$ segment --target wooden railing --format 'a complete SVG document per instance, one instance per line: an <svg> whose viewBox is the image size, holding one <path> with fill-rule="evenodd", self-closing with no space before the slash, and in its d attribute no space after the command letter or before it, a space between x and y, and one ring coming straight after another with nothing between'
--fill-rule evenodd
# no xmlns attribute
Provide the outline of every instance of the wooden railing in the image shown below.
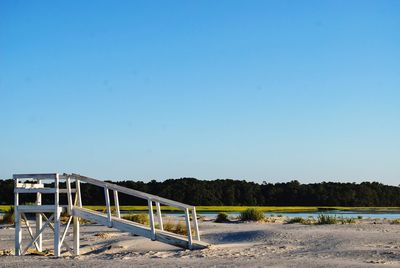
<svg viewBox="0 0 400 268"><path fill-rule="evenodd" d="M76 174L63 174L63 176L66 180L67 192L71 190L71 179L76 181L77 204L72 203L72 195L68 193L68 211L72 211L74 205L82 207L82 200L80 188L80 182L82 182L98 186L104 188L104 193L106 208L106 212L110 228L112 225L112 208L110 200L109 191L113 191L115 214L116 218L121 218L119 203L119 197L118 192L146 200L147 200L150 225L150 229L152 233L152 238L154 241L157 232L154 213L153 204L154 203L156 208L158 227L161 231L164 231L162 217L161 204L180 209L184 212L189 248L191 248L193 242L191 222L193 223L195 239L200 242L200 237L197 216L195 207L190 205L160 197L158 196L131 189L114 184L91 178ZM192 222L190 218L190 214L192 214Z"/></svg>

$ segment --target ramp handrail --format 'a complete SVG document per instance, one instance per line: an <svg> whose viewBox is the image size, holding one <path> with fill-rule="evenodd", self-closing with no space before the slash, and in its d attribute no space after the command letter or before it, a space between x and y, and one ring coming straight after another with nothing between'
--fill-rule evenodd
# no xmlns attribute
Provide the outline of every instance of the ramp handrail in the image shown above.
<svg viewBox="0 0 400 268"><path fill-rule="evenodd" d="M105 188L104 189L104 193L109 226L112 227L112 213L109 195L109 190L112 190L114 195L114 205L117 217L120 218L120 213L118 193L122 193L139 198L144 199L148 201L148 211L150 223L150 227L152 234L152 238L154 241L157 232L155 224L153 208L153 201L156 206L158 226L161 231L164 231L161 210L160 204L166 205L177 208L184 211L187 233L188 242L189 248L192 248L193 238L192 238L190 214L191 211L196 240L200 241L200 237L196 212L196 210L194 206L189 205L150 194L128 188L111 183L73 173L71 174L63 174L62 178L66 178L67 182L67 193L70 188L70 180L73 179L76 181L76 185L78 198L78 206L82 206L80 186L80 182L83 182ZM70 211L73 207L72 200L72 196L69 192L68 197L68 205Z"/></svg>

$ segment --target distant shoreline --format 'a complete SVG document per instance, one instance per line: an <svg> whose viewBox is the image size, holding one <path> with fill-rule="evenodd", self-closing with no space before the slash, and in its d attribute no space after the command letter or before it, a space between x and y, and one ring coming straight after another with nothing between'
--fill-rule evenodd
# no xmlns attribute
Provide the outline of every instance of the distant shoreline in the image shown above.
<svg viewBox="0 0 400 268"><path fill-rule="evenodd" d="M245 210L251 207L257 208L264 212L317 212L321 212L329 210L352 211L367 211L371 212L375 211L380 212L389 211L387 212L396 211L400 211L400 207L377 207L373 206L369 207L359 207L337 206L196 206L196 212L240 212ZM120 206L121 211L147 211L149 207L145 206ZM161 206L162 211L171 212L180 211L179 209L171 207L165 206ZM94 210L103 211L106 207L101 205L97 206L88 205L90 206L83 206ZM4 212L8 210L12 205L0 205L0 212Z"/></svg>

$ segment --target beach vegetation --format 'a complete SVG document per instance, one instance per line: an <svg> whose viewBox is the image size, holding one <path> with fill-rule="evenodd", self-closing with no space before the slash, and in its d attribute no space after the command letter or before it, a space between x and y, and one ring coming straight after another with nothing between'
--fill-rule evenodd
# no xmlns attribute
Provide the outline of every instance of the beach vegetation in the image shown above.
<svg viewBox="0 0 400 268"><path fill-rule="evenodd" d="M147 214L141 213L143 214L132 214L122 215L122 218L127 220L135 222L141 224L145 225L149 225L149 216Z"/></svg>
<svg viewBox="0 0 400 268"><path fill-rule="evenodd" d="M0 224L14 224L14 207L12 206L10 206L5 212L3 216L0 220Z"/></svg>
<svg viewBox="0 0 400 268"><path fill-rule="evenodd" d="M319 215L318 215L316 224L321 224L319 225L326 224L337 224L338 222L338 220L336 216L321 214Z"/></svg>
<svg viewBox="0 0 400 268"><path fill-rule="evenodd" d="M217 218L216 216L215 222L219 223L223 223L230 222L228 214L224 212L220 212L219 214L218 212Z"/></svg>
<svg viewBox="0 0 400 268"><path fill-rule="evenodd" d="M400 219L393 219L395 220L391 220L390 223L393 224L400 224Z"/></svg>
<svg viewBox="0 0 400 268"><path fill-rule="evenodd" d="M265 219L265 217L264 212L256 208L249 208L244 211L240 213L240 220L243 221L260 221Z"/></svg>
<svg viewBox="0 0 400 268"><path fill-rule="evenodd" d="M312 218L308 218L306 219L302 217L292 217L294 218L290 218L284 223L288 224L292 224L297 223L308 225L315 223L315 220Z"/></svg>
<svg viewBox="0 0 400 268"><path fill-rule="evenodd" d="M180 221L175 223L169 221L163 224L163 226L164 230L167 231L178 234L183 235L187 235L187 230L186 225L185 223ZM194 230L192 228L191 230L192 234L194 234Z"/></svg>

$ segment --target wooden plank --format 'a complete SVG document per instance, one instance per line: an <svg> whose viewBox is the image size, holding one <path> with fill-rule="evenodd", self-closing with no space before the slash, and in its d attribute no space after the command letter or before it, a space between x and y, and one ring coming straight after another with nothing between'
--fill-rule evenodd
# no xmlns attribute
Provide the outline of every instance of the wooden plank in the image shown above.
<svg viewBox="0 0 400 268"><path fill-rule="evenodd" d="M55 207L54 205L19 205L18 208L20 212L28 213L45 212L50 212L54 213Z"/></svg>
<svg viewBox="0 0 400 268"><path fill-rule="evenodd" d="M16 186L16 188L22 188L31 189L44 188L44 184L40 183L17 183Z"/></svg>
<svg viewBox="0 0 400 268"><path fill-rule="evenodd" d="M15 174L13 175L13 179L56 179L57 173L45 173L41 174Z"/></svg>
<svg viewBox="0 0 400 268"><path fill-rule="evenodd" d="M158 202L162 204L173 206L179 208L183 210L187 208L192 209L193 207L194 206L184 204L179 202L160 197L135 190L117 185L99 180L87 177L77 174L72 173L74 174L71 175L78 180L102 187L106 187L111 190L116 190L119 192L145 199L147 200L150 199L155 202Z"/></svg>
<svg viewBox="0 0 400 268"><path fill-rule="evenodd" d="M56 193L56 189L52 188L34 188L30 189L20 188L15 188L14 191L14 193L37 193L48 194L52 194Z"/></svg>
<svg viewBox="0 0 400 268"><path fill-rule="evenodd" d="M59 189L59 193L62 194L68 193L68 190L66 189ZM71 189L71 193L76 193L76 189Z"/></svg>

